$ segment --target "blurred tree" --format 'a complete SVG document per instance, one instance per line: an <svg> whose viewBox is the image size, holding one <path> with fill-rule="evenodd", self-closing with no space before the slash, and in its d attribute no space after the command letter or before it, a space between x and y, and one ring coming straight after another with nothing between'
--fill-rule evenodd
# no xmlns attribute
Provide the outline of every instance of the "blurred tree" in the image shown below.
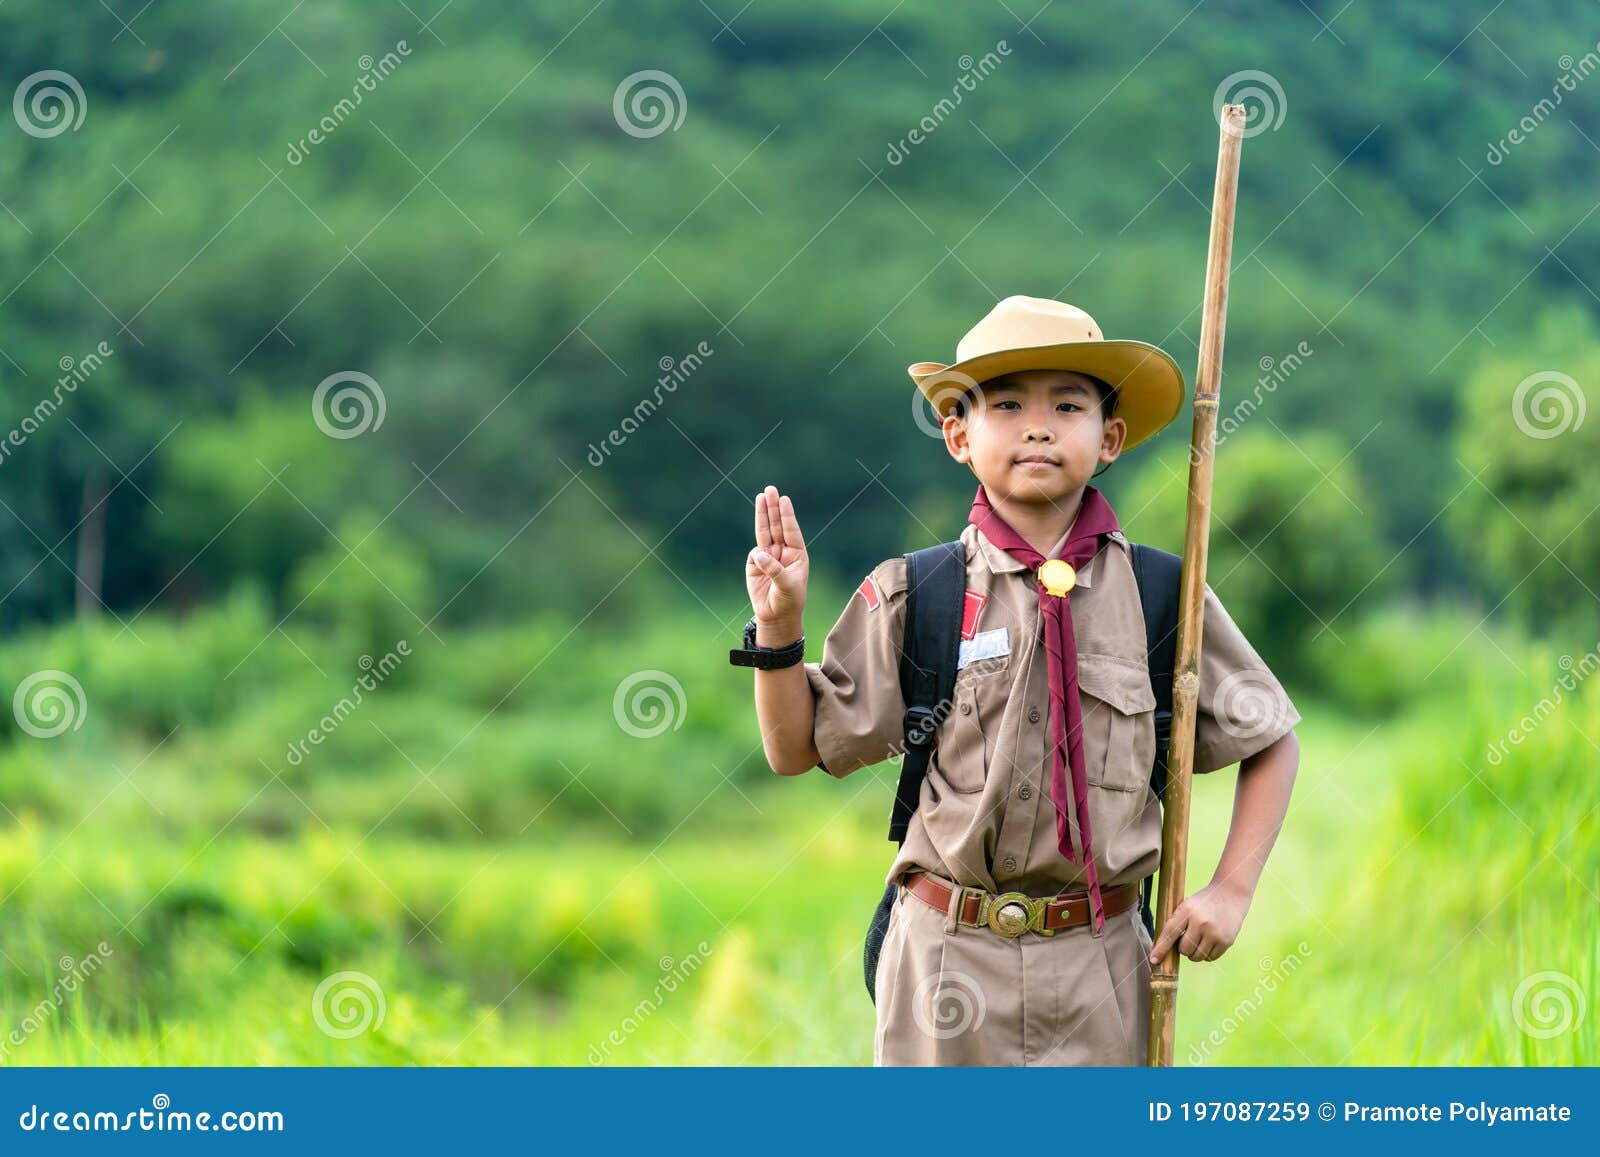
<svg viewBox="0 0 1600 1157"><path fill-rule="evenodd" d="M303 397L278 400L257 392L248 395L236 412L188 421L168 441L157 499L164 513L150 524L172 565L170 593L187 601L216 598L228 590L235 576L251 575L263 580L274 594L280 594L291 572L304 557L327 543L329 531L355 500L377 504L378 472L386 472L363 438L339 439L328 436L314 421L308 391Z"/></svg>
<svg viewBox="0 0 1600 1157"><path fill-rule="evenodd" d="M400 539L382 525L378 514L359 508L342 517L332 538L323 549L298 563L290 584L291 595L317 618L327 623L355 653L376 662L404 639L415 651L431 629L432 597L426 569Z"/></svg>
<svg viewBox="0 0 1600 1157"><path fill-rule="evenodd" d="M1575 306L1548 312L1524 344L1485 359L1465 385L1466 407L1454 445L1461 491L1446 513L1463 557L1472 560L1473 578L1490 606L1508 605L1535 630L1579 632L1593 646L1600 599L1600 465L1600 422L1589 410L1600 401L1600 334L1586 311Z"/></svg>
<svg viewBox="0 0 1600 1157"><path fill-rule="evenodd" d="M955 341L1000 295L1065 295L1091 310L1107 334L1156 340L1187 366L1205 246L1203 173L1214 160L1208 94L1246 58L1294 89L1283 122L1256 140L1244 174L1228 348L1249 361L1315 348L1272 409L1281 430L1324 429L1356 449L1350 467L1384 472L1383 535L1429 563L1407 578L1467 582L1437 513L1457 488L1449 441L1463 364L1563 300L1591 300L1568 272L1600 265L1600 235L1581 229L1600 154L1560 126L1542 129L1496 165L1463 170L1529 108L1526 63L1571 49L1572 2L1497 31L1494 45L1430 11L1351 8L1339 25L1374 51L1356 64L1307 41L1300 9L1211 26L1184 20L1185 0L1162 0L1143 14L1155 56L1130 78L1121 9L1053 6L1023 22L1002 6L904 7L883 18L845 0L764 0L731 22L663 0L613 7L558 0L529 9L460 0L424 23L404 6L321 0L286 15L274 1L152 6L139 15L16 0L0 5L0 65L14 83L57 69L81 85L87 116L69 133L1 132L0 301L0 438L46 393L61 361L109 341L116 355L54 421L0 467L0 629L104 602L117 611L162 599L212 598L251 575L281 599L285 578L355 495L419 550L453 619L584 603L563 573L615 574L648 547L691 586L735 585L752 494L770 480L793 492L820 528L819 563L855 575L926 533L915 523L972 485L912 423L908 362L953 356ZM350 444L318 445L299 417L318 381L350 369L374 375L389 395L388 425ZM612 104L621 80L666 61L686 100L681 126L646 140L623 129ZM714 350L599 467L586 460L703 341ZM353 93L362 62L404 42L409 54L316 145L306 135ZM1067 123L1028 98L1064 75L1108 99ZM938 128L891 160L888 148L938 109ZM967 88L963 61L993 54L997 66ZM257 391L283 402L282 422L258 411Z"/></svg>
<svg viewBox="0 0 1600 1157"><path fill-rule="evenodd" d="M1286 436L1251 428L1234 434L1217 447L1207 579L1238 625L1278 675L1318 686L1320 664L1336 661L1340 624L1351 620L1400 577L1401 564L1380 546L1377 501L1337 438L1324 434ZM1176 552L1182 550L1188 479L1187 462L1152 458L1115 503L1130 538Z"/></svg>

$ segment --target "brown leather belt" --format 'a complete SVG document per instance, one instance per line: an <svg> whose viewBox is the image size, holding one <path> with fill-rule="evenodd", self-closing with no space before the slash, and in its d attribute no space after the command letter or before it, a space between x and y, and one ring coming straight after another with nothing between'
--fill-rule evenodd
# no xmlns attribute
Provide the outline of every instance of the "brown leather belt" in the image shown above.
<svg viewBox="0 0 1600 1157"><path fill-rule="evenodd" d="M981 889L962 887L957 917L960 924L989 928L1004 937L1015 938L1028 931L1052 936L1057 930L1090 924L1090 900L1087 892L1064 893L1050 897L1031 897L1019 892L991 893ZM940 878L922 871L912 871L903 878L902 885L909 893L942 913L948 913L953 887ZM1101 894L1107 918L1130 909L1137 901L1139 887L1136 882L1104 890Z"/></svg>

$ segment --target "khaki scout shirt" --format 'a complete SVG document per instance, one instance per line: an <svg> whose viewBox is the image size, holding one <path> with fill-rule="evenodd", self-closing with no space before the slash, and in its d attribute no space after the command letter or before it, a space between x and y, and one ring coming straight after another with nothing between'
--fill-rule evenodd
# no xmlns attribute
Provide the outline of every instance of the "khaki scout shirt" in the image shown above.
<svg viewBox="0 0 1600 1157"><path fill-rule="evenodd" d="M907 836L885 879L889 882L920 868L967 886L1041 896L1087 887L1081 864L1070 863L1058 849L1049 790L1047 657L1033 572L969 524L960 535L967 555L967 605L977 607L976 620L965 624L952 708L943 720ZM1149 684L1144 623L1128 540L1116 532L1078 575L1070 600L1078 657L1084 752L1096 860L1103 889L1140 879L1158 869L1161 849L1161 806L1148 782L1155 746L1154 697ZM804 665L815 699L814 741L824 770L837 778L889 758L903 749L903 702L898 672L906 607L906 564L902 555L882 562L859 588L826 638L822 660ZM1285 691L1208 587L1205 596L1194 771L1203 773L1234 764L1286 734L1301 718ZM1074 818L1071 846L1081 848Z"/></svg>

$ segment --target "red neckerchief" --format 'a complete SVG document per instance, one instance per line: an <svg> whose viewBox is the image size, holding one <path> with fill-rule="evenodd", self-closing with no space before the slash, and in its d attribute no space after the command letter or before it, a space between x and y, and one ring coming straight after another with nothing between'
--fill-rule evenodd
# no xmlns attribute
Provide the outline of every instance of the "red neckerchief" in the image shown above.
<svg viewBox="0 0 1600 1157"><path fill-rule="evenodd" d="M1071 789L1081 841L1081 851L1097 933L1105 921L1094 857L1082 736L1081 706L1078 695L1077 653L1070 606L1070 591L1064 596L1050 595L1042 582L1037 586L1046 651L1052 729L1050 794L1055 807L1058 847L1069 862L1078 862L1072 851L1067 805L1067 767L1071 773ZM1077 569L1097 555L1105 536L1120 529L1109 502L1095 487L1086 485L1076 518L1057 557ZM981 483L968 518L993 544L1036 571L1046 557L1026 541L992 507Z"/></svg>

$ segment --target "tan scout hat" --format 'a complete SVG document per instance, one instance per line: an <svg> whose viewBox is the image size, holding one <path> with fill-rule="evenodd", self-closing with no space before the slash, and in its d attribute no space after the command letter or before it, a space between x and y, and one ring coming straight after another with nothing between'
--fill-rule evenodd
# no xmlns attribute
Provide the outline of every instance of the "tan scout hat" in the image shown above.
<svg viewBox="0 0 1600 1157"><path fill-rule="evenodd" d="M1125 450L1152 436L1178 415L1186 391L1182 372L1170 356L1152 344L1136 340L1105 340L1093 318L1081 309L1060 301L1017 295L1002 300L958 342L956 363L917 362L907 370L942 420L972 384L1020 370L1051 369L1075 371L1099 378L1119 391L1116 412L1128 425Z"/></svg>

